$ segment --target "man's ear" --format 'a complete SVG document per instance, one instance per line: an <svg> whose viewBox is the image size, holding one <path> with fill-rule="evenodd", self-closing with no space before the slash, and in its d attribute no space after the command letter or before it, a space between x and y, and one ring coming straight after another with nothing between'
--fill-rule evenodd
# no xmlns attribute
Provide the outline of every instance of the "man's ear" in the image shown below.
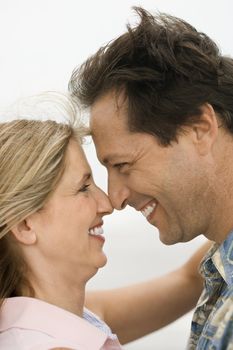
<svg viewBox="0 0 233 350"><path fill-rule="evenodd" d="M11 231L17 241L25 245L32 245L36 243L37 239L36 233L32 228L30 224L28 222L26 218L25 220L23 220L19 223L11 228Z"/></svg>
<svg viewBox="0 0 233 350"><path fill-rule="evenodd" d="M192 126L193 132L194 142L200 155L204 155L208 154L211 150L217 138L219 130L218 131L219 125L219 120L213 108L210 104L207 103L201 106L201 114L200 119L196 122L194 122Z"/></svg>

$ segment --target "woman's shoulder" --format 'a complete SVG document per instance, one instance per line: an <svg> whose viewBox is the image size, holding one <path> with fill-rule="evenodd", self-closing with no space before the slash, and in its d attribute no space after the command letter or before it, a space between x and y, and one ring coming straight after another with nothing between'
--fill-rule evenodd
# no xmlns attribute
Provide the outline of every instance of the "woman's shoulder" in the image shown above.
<svg viewBox="0 0 233 350"><path fill-rule="evenodd" d="M11 350L71 350L85 350L73 342L65 340L59 339L53 339L48 335L43 332L27 329L13 328L8 330L7 330L0 333L0 349Z"/></svg>
<svg viewBox="0 0 233 350"><path fill-rule="evenodd" d="M6 299L1 309L0 336L0 349L13 350L43 350L61 348L76 350L84 350L78 345L83 344L94 349L93 345L98 349L97 343L101 347L105 342L109 336L109 332L105 333L106 330L97 316L86 310L83 318L77 316L65 310L61 309L54 305L48 304L42 301L31 298L20 297ZM5 346L1 344L8 344Z"/></svg>
<svg viewBox="0 0 233 350"><path fill-rule="evenodd" d="M50 337L46 334L38 331L27 329L23 329L15 327L12 327L12 328L4 330L1 331L0 336L0 347L1 349L12 350L23 350L33 348L34 344L38 343L42 344L42 343L46 344L50 339Z"/></svg>

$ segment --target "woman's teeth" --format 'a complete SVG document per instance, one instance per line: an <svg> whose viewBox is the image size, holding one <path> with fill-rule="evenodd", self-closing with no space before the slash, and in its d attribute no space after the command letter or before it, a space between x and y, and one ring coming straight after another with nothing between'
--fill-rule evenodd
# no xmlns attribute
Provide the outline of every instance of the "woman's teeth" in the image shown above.
<svg viewBox="0 0 233 350"><path fill-rule="evenodd" d="M91 235L98 236L98 235L102 235L104 232L103 228L101 227L93 227L95 228L89 229L88 233Z"/></svg>
<svg viewBox="0 0 233 350"><path fill-rule="evenodd" d="M141 211L141 212L146 218L152 213L156 206L156 203L153 203L147 206L142 210Z"/></svg>

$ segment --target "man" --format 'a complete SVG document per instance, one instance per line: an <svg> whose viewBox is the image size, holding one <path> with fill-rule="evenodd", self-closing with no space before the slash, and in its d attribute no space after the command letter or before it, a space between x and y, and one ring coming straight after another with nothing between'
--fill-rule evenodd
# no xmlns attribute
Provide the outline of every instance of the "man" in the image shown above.
<svg viewBox="0 0 233 350"><path fill-rule="evenodd" d="M201 234L216 243L206 257L200 270L205 280L205 289L194 313L189 349L233 349L233 218L232 214L233 202L233 62L231 58L222 56L214 42L204 34L197 31L188 23L168 15L153 16L141 8L135 8L142 21L134 28L129 26L126 33L101 49L84 63L72 76L70 84L72 92L84 106L90 108L92 133L99 159L108 171L108 187L110 199L116 209L122 209L128 204L144 214L149 223L158 228L161 241L168 245L188 241Z"/></svg>

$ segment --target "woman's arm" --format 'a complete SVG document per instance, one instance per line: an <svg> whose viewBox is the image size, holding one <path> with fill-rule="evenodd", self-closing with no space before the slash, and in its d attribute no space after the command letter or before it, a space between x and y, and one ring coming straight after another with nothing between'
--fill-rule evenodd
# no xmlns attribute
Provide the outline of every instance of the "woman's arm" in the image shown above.
<svg viewBox="0 0 233 350"><path fill-rule="evenodd" d="M121 288L111 290L88 292L86 296L86 306L102 318L111 328L113 332L117 334L119 339L122 344L129 342L152 332L172 322L192 309L195 305L203 288L203 281L198 272L198 268L201 260L204 255L212 243L207 242L200 248L194 254L182 267L161 277L145 282Z"/></svg>

